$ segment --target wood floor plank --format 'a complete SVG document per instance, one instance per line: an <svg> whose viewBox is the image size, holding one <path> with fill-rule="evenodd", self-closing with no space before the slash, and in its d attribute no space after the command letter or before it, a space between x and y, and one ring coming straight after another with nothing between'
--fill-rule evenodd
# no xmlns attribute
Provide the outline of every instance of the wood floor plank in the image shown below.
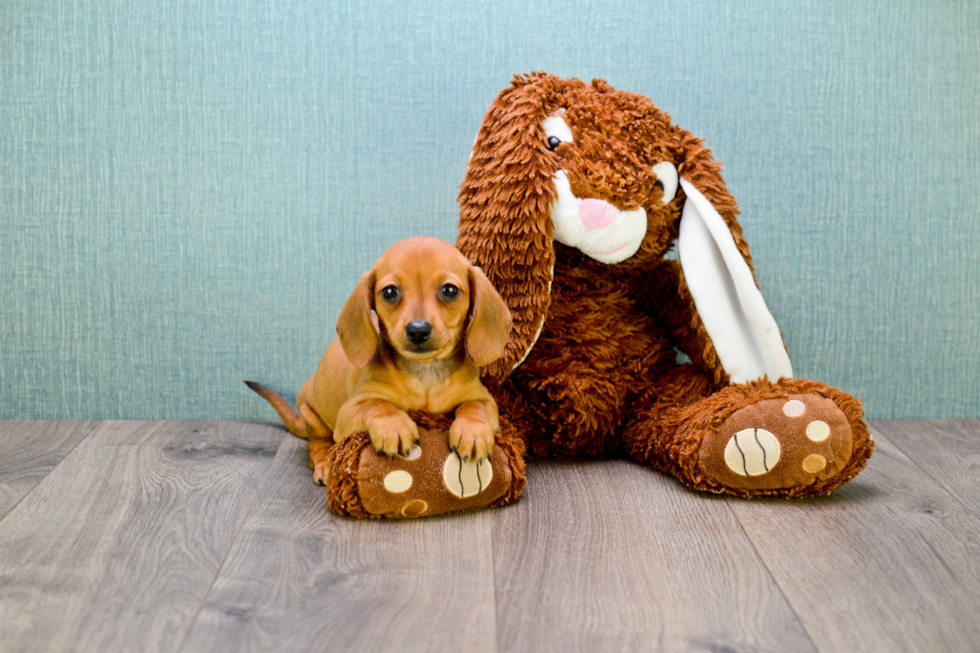
<svg viewBox="0 0 980 653"><path fill-rule="evenodd" d="M771 500L727 500L819 649L829 651L976 651L980 633L980 521L872 426L878 446L868 466L857 478L828 497L793 501Z"/></svg>
<svg viewBox="0 0 980 653"><path fill-rule="evenodd" d="M743 650L807 651L815 648L723 499L688 490L673 479L650 468L624 461L548 461L529 464L529 486L524 498L514 506L493 513L494 553L498 609L498 641L500 651Z"/></svg>
<svg viewBox="0 0 980 653"><path fill-rule="evenodd" d="M878 448L867 470L833 496L799 501L729 499L691 492L663 474L625 461L532 462L528 492L516 506L450 517L401 522L342 519L327 512L322 489L311 483L304 443L265 423L0 422L0 511L0 588L0 651L51 651L184 650L498 650L972 650L980 639L980 543L978 421L873 422Z"/></svg>
<svg viewBox="0 0 980 653"><path fill-rule="evenodd" d="M268 425L225 422L103 422L0 523L0 639L3 651L174 651L179 646L221 565L267 471L282 437L281 431Z"/></svg>
<svg viewBox="0 0 980 653"><path fill-rule="evenodd" d="M946 419L942 420L907 420L875 421L874 427L935 481L974 512L975 516L980 516L980 419Z"/></svg>
<svg viewBox="0 0 980 653"><path fill-rule="evenodd" d="M98 421L26 420L1 420L0 425L0 521L5 516L73 450L76 446L96 428Z"/></svg>
<svg viewBox="0 0 980 653"><path fill-rule="evenodd" d="M264 486L186 642L185 651L495 651L496 643L489 511L401 522L340 518L328 512L323 488L313 485L304 442L296 439L284 441L270 473L270 482Z"/></svg>

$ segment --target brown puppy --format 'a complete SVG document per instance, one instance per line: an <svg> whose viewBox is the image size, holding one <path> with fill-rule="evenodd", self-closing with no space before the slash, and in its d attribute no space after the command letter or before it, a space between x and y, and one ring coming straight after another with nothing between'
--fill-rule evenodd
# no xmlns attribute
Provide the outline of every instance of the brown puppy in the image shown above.
<svg viewBox="0 0 980 653"><path fill-rule="evenodd" d="M281 396L254 382L245 382L273 406L292 434L309 439L310 462L316 483L325 483L328 448L352 434L367 430L376 451L389 455L407 455L418 439L417 427L405 411L420 410L437 414L456 413L449 434L450 445L465 459L474 458L480 461L490 456L499 426L497 405L480 380L480 367L496 360L503 353L511 329L511 316L506 304L480 269L473 266L453 245L431 237L417 237L398 242L384 253L372 270L364 274L341 312L337 325L338 338L329 345L314 375L304 383L297 396L298 415Z"/></svg>

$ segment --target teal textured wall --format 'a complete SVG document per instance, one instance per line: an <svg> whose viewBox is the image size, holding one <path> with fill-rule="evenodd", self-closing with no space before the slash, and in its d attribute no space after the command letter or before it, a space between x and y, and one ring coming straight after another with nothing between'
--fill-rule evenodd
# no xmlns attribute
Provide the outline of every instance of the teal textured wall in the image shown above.
<svg viewBox="0 0 980 653"><path fill-rule="evenodd" d="M980 2L877 2L764 0L722 3L620 1L368 2L186 0L178 2L3 0L0 14L0 417L274 418L267 406L240 383L251 377L291 394L311 372L330 338L339 309L358 277L391 242L417 233L455 239L455 195L482 114L513 73L542 69L564 76L601 77L620 88L644 93L711 146L739 203L765 295L786 336L798 375L823 380L862 397L872 417L978 416L980 400Z"/></svg>

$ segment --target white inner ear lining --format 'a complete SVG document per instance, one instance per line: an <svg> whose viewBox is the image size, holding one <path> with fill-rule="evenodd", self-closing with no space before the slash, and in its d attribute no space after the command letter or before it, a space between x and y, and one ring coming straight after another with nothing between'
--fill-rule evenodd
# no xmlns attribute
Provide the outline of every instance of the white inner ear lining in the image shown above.
<svg viewBox="0 0 980 653"><path fill-rule="evenodd" d="M664 161L657 164L652 167L652 171L656 176L663 188L663 204L665 205L671 202L675 198L678 185L678 174L675 165L668 161Z"/></svg>
<svg viewBox="0 0 980 653"><path fill-rule="evenodd" d="M744 383L766 375L771 379L792 378L792 367L778 328L755 283L752 273L737 247L729 227L722 217L701 192L685 178L679 181L687 196L682 214L677 245L681 266L698 313L722 364L732 383Z"/></svg>

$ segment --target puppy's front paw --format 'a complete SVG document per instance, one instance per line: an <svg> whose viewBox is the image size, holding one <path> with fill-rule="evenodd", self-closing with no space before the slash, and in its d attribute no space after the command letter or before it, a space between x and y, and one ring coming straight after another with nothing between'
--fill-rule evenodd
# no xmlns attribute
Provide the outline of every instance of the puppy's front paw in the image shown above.
<svg viewBox="0 0 980 653"><path fill-rule="evenodd" d="M464 461L469 460L481 461L490 457L494 447L494 436L493 429L490 423L482 420L459 417L450 425L449 440L450 447L458 453Z"/></svg>
<svg viewBox="0 0 980 653"><path fill-rule="evenodd" d="M316 484L322 486L326 485L326 481L328 473L329 465L328 460L323 460L315 464L314 469L314 480Z"/></svg>
<svg viewBox="0 0 980 653"><path fill-rule="evenodd" d="M407 456L419 438L416 424L404 413L374 417L367 425L368 432L375 450L391 457L398 454Z"/></svg>

